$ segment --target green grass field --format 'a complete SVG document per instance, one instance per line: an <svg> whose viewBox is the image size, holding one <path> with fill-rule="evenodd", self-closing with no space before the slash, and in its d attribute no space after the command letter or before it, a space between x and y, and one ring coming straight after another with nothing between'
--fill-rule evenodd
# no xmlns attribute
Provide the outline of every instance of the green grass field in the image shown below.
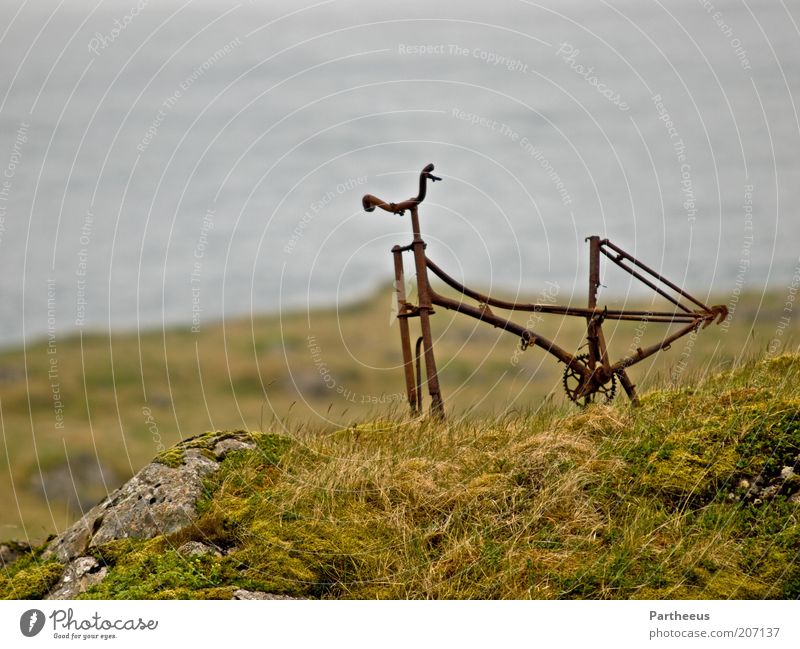
<svg viewBox="0 0 800 649"><path fill-rule="evenodd" d="M285 431L249 432L256 448L230 453L207 484L194 524L169 536L111 541L89 550L110 572L81 598L228 598L239 588L304 598L459 598L795 599L800 591L800 356L782 353L698 380L690 387L653 390L642 396L640 407L594 405L566 416L557 406L496 416L475 415L442 423L434 419L383 418L332 431L299 422ZM64 565L40 557L41 547L0 572L0 598L41 597L60 578ZM187 556L178 549L189 540L220 549L218 554ZM182 462L180 452L170 452L164 462Z"/></svg>
<svg viewBox="0 0 800 649"><path fill-rule="evenodd" d="M343 429L363 421L402 415L406 411L397 326L393 321L393 291L387 287L369 301L333 309L208 324L195 334L187 327L158 331L60 338L50 345L46 340L0 354L0 410L3 438L0 467L0 539L40 539L74 521L81 512L126 480L161 450L188 436L214 429L295 430L304 425L321 432ZM431 318L443 392L451 420L534 411L542 406L559 411L574 408L566 402L561 385L563 366L539 349L518 353L518 339L465 317L441 310ZM714 326L635 367L629 374L642 390L673 385L690 386L710 372L729 369L743 360L763 354L775 336L783 304L781 294L741 297L729 327ZM643 346L662 335L663 326L618 325L604 325L613 357L621 356L633 346ZM582 322L544 315L533 327L571 351L583 344ZM797 337L789 330L780 339L783 350L797 344ZM618 390L617 402L624 404L625 396Z"/></svg>

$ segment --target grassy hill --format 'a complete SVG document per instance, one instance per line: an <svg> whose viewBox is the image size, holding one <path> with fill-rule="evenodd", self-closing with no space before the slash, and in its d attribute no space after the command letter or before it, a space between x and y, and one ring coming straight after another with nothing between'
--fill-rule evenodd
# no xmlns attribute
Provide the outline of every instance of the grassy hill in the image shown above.
<svg viewBox="0 0 800 649"><path fill-rule="evenodd" d="M446 422L384 418L333 430L305 425L250 435L257 448L229 454L206 487L194 525L168 537L113 541L93 550L96 558L109 568L108 576L82 596L105 598L229 597L237 587L298 597L370 598L799 598L800 586L800 356L777 355L703 378L691 387L658 389L645 394L638 409L623 403L567 414L556 407L496 416L453 418ZM0 596L38 597L58 579L63 569L54 560L42 560L36 551L0 574ZM187 558L177 549L188 541L199 541L219 551ZM179 448L161 455L158 462L181 463Z"/></svg>
<svg viewBox="0 0 800 649"><path fill-rule="evenodd" d="M224 429L275 430L305 427L329 433L363 421L405 413L405 401L397 327L393 322L393 292L387 287L367 301L338 308L204 324L198 334L184 326L140 333L88 334L33 342L26 348L0 352L0 494L0 538L40 539L71 524L84 511L141 468L156 454L198 431ZM488 418L507 412L530 412L542 407L572 412L561 387L562 364L535 348L520 354L517 338L442 309L431 318L443 392L451 417ZM714 326L633 368L630 375L642 389L690 384L709 373L726 369L767 349L783 311L785 295L741 295L728 327ZM614 358L630 351L631 345L647 345L663 334L662 326L606 322L605 330ZM580 348L584 336L581 320L544 316L533 327L571 351ZM583 302L583 297L559 296L560 302ZM787 332L782 341L787 349L792 336ZM630 304L626 306L647 308L649 304ZM621 304L609 298L611 309Z"/></svg>

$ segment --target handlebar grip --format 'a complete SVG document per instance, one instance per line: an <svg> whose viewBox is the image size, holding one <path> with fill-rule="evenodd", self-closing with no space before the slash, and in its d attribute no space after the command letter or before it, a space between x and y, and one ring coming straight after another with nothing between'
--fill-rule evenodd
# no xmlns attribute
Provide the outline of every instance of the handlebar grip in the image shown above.
<svg viewBox="0 0 800 649"><path fill-rule="evenodd" d="M371 194L364 194L364 197L360 200L365 212L374 212L376 207L380 207L381 209L394 214L399 214L401 215L409 208L403 204L398 205L395 203L388 203Z"/></svg>
<svg viewBox="0 0 800 649"><path fill-rule="evenodd" d="M366 212L370 212L374 211L376 207L380 207L385 210L391 212L395 212L395 208L394 204L388 203L370 194L365 194L362 199L362 206Z"/></svg>

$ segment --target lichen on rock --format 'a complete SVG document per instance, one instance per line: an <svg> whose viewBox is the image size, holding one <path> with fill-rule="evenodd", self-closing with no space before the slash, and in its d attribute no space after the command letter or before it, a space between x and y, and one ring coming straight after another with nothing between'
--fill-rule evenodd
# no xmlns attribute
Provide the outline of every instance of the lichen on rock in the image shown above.
<svg viewBox="0 0 800 649"><path fill-rule="evenodd" d="M90 587L100 582L107 574L108 568L102 565L93 557L79 557L68 564L58 583L48 594L44 599L73 599Z"/></svg>
<svg viewBox="0 0 800 649"><path fill-rule="evenodd" d="M65 564L84 555L92 547L96 547L113 540L128 538L145 539L176 533L190 524L195 519L197 502L202 497L205 480L218 470L220 463L231 451L256 448L250 434L244 431L230 432L205 433L186 440L172 449L180 452L181 462L167 464L157 460L146 466L127 483L112 493L68 529L49 542L43 554L45 558L54 557Z"/></svg>

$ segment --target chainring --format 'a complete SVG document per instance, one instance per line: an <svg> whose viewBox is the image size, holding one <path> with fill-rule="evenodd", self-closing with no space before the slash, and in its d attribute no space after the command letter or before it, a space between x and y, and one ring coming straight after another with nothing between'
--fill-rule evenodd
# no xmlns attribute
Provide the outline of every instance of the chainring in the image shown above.
<svg viewBox="0 0 800 649"><path fill-rule="evenodd" d="M599 394L605 397L604 403L609 403L614 399L616 392L616 375L612 374L610 381L601 386L595 391L582 397L577 396L581 383L582 375L576 370L568 366L564 369L563 380L563 387L569 399L579 405L584 407L594 402L595 396ZM576 357L577 360L581 361L585 364L588 363L589 358L588 354L583 354Z"/></svg>

